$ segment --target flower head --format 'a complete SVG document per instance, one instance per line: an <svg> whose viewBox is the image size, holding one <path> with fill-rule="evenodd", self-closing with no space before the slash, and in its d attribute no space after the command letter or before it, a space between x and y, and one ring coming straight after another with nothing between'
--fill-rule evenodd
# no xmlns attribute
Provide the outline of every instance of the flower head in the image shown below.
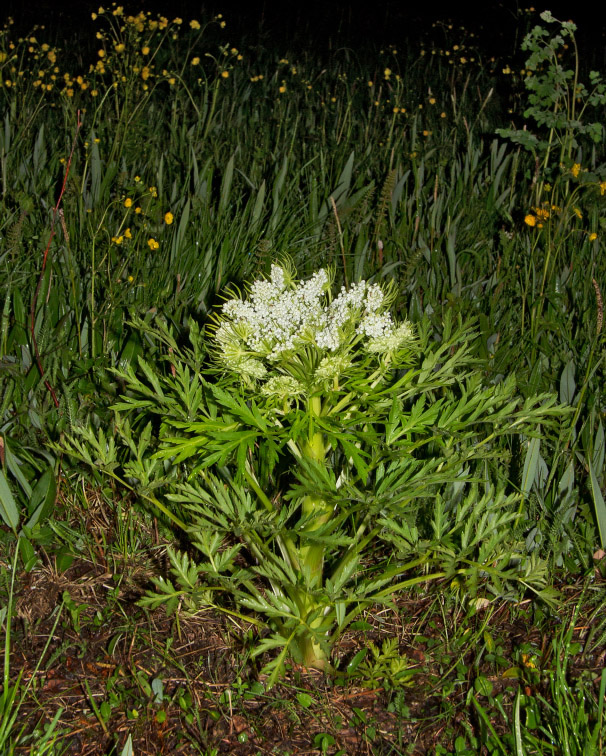
<svg viewBox="0 0 606 756"><path fill-rule="evenodd" d="M284 375L271 376L268 381L261 387L261 393L266 396L274 396L283 400L288 400L304 393L305 389L303 385L293 377Z"/></svg>
<svg viewBox="0 0 606 756"><path fill-rule="evenodd" d="M290 268L273 264L268 279L258 279L250 285L248 298L234 297L224 302L215 332L218 359L226 368L255 377L247 362L252 360L256 371L262 376L259 367L265 365L270 372L277 365L282 372L286 365L301 364L301 354L309 358L309 366L300 374L307 383L334 381L353 364L351 353L359 342L373 354L393 353L414 339L412 325L407 322L396 326L387 308L390 298L381 286L363 281L352 284L349 289L342 288L337 297L330 300L331 275L324 269L320 269L307 280L296 282Z"/></svg>

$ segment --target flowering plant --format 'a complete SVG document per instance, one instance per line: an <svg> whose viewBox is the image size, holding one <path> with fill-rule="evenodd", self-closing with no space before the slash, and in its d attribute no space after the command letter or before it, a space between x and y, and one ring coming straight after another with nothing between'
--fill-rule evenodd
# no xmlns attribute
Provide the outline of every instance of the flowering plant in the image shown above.
<svg viewBox="0 0 606 756"><path fill-rule="evenodd" d="M155 332L170 348L170 369L166 375L140 360L141 378L130 368L119 373L128 390L116 409L116 438L123 441L122 473L118 475L117 451L108 452L106 438L85 430L86 443L71 438L70 450L130 484L185 528L203 559L196 565L187 554L168 549L174 579L155 578L155 590L142 599L145 605L192 610L217 605L216 591L231 594L235 605L219 607L268 629L254 653L280 648L269 667L275 680L288 654L301 665L330 669L330 651L339 636L366 606L388 602L395 592L423 581L448 578L456 591L466 588L473 600L480 584L502 596L518 581L540 593L545 589L544 568L525 551L519 497L504 494L509 453L499 443L500 436L535 433L539 422L549 426L557 412L552 397L516 398L513 378L485 387L471 356L472 329L447 317L437 340L427 323L396 322L388 310L396 295L392 287L361 281L332 297L330 271L321 270L299 283L287 263L251 284L248 297L234 296L224 303L208 334L213 361L201 367L203 338L192 328L193 352L183 353L167 331ZM149 415L160 416L155 434Z"/></svg>

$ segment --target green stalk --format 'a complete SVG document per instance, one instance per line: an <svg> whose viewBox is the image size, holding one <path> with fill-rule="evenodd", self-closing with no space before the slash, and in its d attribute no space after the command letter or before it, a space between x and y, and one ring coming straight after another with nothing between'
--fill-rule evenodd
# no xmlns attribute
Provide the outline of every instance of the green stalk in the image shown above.
<svg viewBox="0 0 606 756"><path fill-rule="evenodd" d="M300 563L308 588L301 588L298 592L297 602L301 608L301 616L305 618L316 612L321 605L317 603L311 592L322 585L325 550L323 544L301 546L300 551ZM310 397L308 408L310 416L310 422L308 439L302 446L302 455L318 463L324 463L327 451L326 441L323 433L315 430L314 418L320 417L322 412L321 396ZM315 640L315 632L324 621L322 614L313 619L304 633L298 643L305 667L326 668L328 663L325 652ZM308 521L304 531L310 533L321 527L330 520L332 510L321 496L309 495L303 498L301 508L303 518Z"/></svg>
<svg viewBox="0 0 606 756"><path fill-rule="evenodd" d="M308 439L302 448L302 454L315 462L324 463L327 449L323 432L314 431L314 418L320 416L322 409L320 396L314 396L309 399L310 431ZM304 532L313 532L329 521L332 512L322 497L314 495L307 495L302 502L302 515L308 522ZM302 547L301 551L303 568L307 573L309 569L309 582L311 586L321 583L324 554L324 546L320 545Z"/></svg>

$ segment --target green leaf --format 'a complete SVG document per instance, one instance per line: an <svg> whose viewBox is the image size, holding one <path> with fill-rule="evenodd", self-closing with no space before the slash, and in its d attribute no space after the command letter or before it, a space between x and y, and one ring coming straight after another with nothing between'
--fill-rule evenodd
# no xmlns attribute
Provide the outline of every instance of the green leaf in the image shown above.
<svg viewBox="0 0 606 756"><path fill-rule="evenodd" d="M601 547L606 549L606 506L592 462L588 459L587 461L590 474L590 479L596 518L600 535Z"/></svg>
<svg viewBox="0 0 606 756"><path fill-rule="evenodd" d="M22 535L19 538L19 548L25 571L29 571L37 564L38 560L35 550L29 539Z"/></svg>
<svg viewBox="0 0 606 756"><path fill-rule="evenodd" d="M493 686L491 682L484 676L480 675L475 679L474 684L474 688L476 692L480 695L487 697L491 695L493 690Z"/></svg>
<svg viewBox="0 0 606 756"><path fill-rule="evenodd" d="M603 424L601 420L599 420L595 436L593 447L593 456L592 461L594 470L601 471L604 469L605 448L605 440Z"/></svg>
<svg viewBox="0 0 606 756"><path fill-rule="evenodd" d="M53 509L56 497L56 480L53 470L49 467L38 480L32 492L28 506L28 512L32 515L26 526L30 528L34 526L39 519L45 519Z"/></svg>
<svg viewBox="0 0 606 756"><path fill-rule="evenodd" d="M355 654L353 658L348 664L346 669L348 675L353 675L356 671L360 663L365 659L368 652L368 648L363 648Z"/></svg>
<svg viewBox="0 0 606 756"><path fill-rule="evenodd" d="M307 693L302 692L297 694L296 698L299 703L302 707L306 709L310 707L313 701L312 697Z"/></svg>
<svg viewBox="0 0 606 756"><path fill-rule="evenodd" d="M576 385L574 377L575 373L575 365L572 359L567 362L564 368L560 380L560 400L563 404L572 405L576 389Z"/></svg>
<svg viewBox="0 0 606 756"><path fill-rule="evenodd" d="M537 468L539 463L541 439L538 437L529 439L525 460L520 490L525 497L528 496L536 478Z"/></svg>
<svg viewBox="0 0 606 756"><path fill-rule="evenodd" d="M11 527L15 533L19 523L19 512L16 503L3 472L0 469L0 515L7 526Z"/></svg>
<svg viewBox="0 0 606 756"><path fill-rule="evenodd" d="M20 460L13 453L8 443L5 443L5 452L6 466L19 484L25 495L29 499L31 496L32 489L30 484L23 473L21 468L22 466Z"/></svg>
<svg viewBox="0 0 606 756"><path fill-rule="evenodd" d="M226 210L228 206L233 178L234 168L235 152L231 156L226 167L222 180L219 205L218 209L220 214Z"/></svg>

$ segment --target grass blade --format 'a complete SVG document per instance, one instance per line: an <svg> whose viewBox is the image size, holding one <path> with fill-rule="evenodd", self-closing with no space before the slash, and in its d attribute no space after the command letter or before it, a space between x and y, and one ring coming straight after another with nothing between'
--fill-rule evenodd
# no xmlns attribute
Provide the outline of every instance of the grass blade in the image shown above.
<svg viewBox="0 0 606 756"><path fill-rule="evenodd" d="M606 548L606 506L593 465L588 457L587 462L589 468L591 487L593 497L596 519L600 535L601 548Z"/></svg>
<svg viewBox="0 0 606 756"><path fill-rule="evenodd" d="M16 503L3 472L0 469L0 515L5 523L16 532L19 522L19 512Z"/></svg>

